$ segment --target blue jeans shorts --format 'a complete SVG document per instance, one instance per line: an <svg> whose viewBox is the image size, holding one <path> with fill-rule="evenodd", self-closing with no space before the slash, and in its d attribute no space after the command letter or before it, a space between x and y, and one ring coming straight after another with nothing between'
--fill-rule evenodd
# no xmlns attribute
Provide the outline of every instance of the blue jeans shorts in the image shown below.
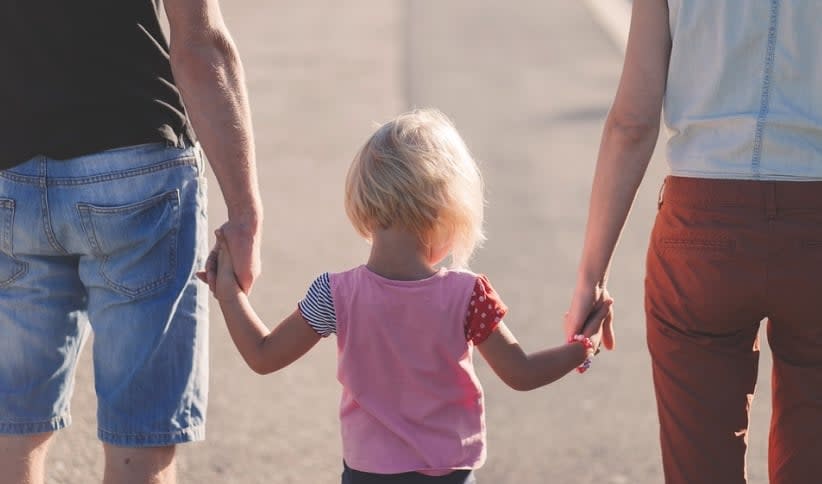
<svg viewBox="0 0 822 484"><path fill-rule="evenodd" d="M203 439L208 387L208 343L207 286L197 282L194 272L203 266L207 249L206 188L203 160L199 147L170 147L160 143L116 149L63 161L37 157L0 173L0 434L19 435L55 431L70 424L70 403L78 354L92 330L94 377L98 406L98 437L107 444L130 447L161 446Z"/></svg>

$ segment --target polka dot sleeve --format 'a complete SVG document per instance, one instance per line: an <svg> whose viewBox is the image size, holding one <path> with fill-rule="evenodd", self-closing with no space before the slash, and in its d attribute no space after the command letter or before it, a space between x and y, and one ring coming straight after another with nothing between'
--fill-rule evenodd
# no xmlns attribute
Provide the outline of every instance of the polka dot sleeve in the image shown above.
<svg viewBox="0 0 822 484"><path fill-rule="evenodd" d="M485 275L478 275L469 303L466 323L465 327L466 339L476 345L481 344L496 328L502 320L508 309L493 288Z"/></svg>

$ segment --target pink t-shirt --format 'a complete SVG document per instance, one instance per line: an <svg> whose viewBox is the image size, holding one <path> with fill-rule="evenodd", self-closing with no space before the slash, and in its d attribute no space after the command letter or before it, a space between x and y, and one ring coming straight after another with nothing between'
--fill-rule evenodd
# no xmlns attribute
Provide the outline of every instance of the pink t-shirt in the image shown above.
<svg viewBox="0 0 822 484"><path fill-rule="evenodd" d="M340 413L344 460L352 468L366 472L388 474L415 471L431 475L445 474L457 469L479 468L485 460L484 394L473 367L473 346L484 340L502 320L506 309L486 278L466 271L441 270L429 278L416 281L397 281L384 278L361 266L348 271L325 276L331 305L318 304L317 281L299 306L310 325L322 335L337 332L338 352L338 379L343 386ZM335 318L329 331L328 312Z"/></svg>

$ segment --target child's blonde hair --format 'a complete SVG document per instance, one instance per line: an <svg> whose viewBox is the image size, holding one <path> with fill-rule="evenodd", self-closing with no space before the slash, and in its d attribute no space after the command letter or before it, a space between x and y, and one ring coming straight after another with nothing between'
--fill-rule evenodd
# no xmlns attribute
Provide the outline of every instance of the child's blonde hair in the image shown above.
<svg viewBox="0 0 822 484"><path fill-rule="evenodd" d="M346 180L345 208L348 216L359 234L370 240L374 229L396 226L409 230L417 235L424 246L434 250L450 249L453 267L465 267L477 245L483 241L483 181L479 170L462 139L448 118L436 109L419 109L401 115L379 127L359 151L349 169Z"/></svg>

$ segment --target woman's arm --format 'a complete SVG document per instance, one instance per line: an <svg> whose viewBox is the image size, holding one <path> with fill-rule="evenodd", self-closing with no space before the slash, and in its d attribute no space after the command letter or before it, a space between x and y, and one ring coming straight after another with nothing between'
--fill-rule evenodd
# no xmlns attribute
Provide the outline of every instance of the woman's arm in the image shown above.
<svg viewBox="0 0 822 484"><path fill-rule="evenodd" d="M665 0L634 0L630 32L622 74L616 96L604 126L592 188L583 248L574 295L565 322L566 336L579 332L587 316L603 298L610 263L614 250L657 141L671 46L667 4ZM603 342L608 349L613 348L613 335L611 327L605 327Z"/></svg>

